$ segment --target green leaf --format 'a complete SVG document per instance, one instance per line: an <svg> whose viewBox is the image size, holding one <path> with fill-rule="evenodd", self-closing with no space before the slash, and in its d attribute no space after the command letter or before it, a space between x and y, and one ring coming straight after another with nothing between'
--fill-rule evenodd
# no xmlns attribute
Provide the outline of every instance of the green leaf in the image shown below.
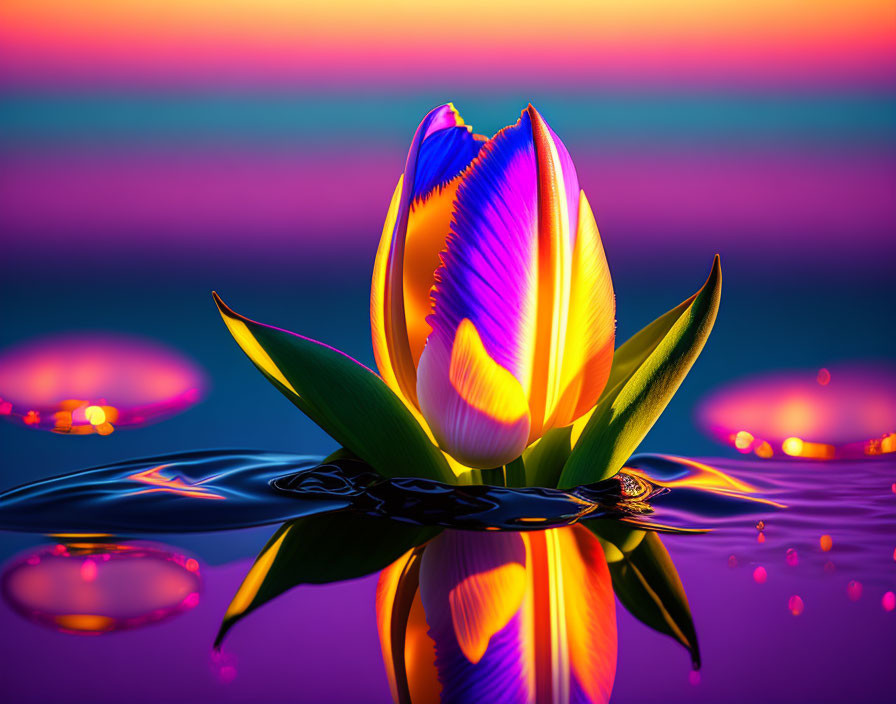
<svg viewBox="0 0 896 704"><path fill-rule="evenodd" d="M553 428L546 433L534 444L525 451L522 458L525 466L526 482L527 486L556 487L565 463L570 455L572 425L560 428Z"/></svg>
<svg viewBox="0 0 896 704"><path fill-rule="evenodd" d="M708 280L696 294L639 332L616 351L607 388L592 412L562 471L558 487L568 488L609 478L618 472L649 431L677 390L704 346L715 320L720 300L722 279L719 259L716 255Z"/></svg>
<svg viewBox="0 0 896 704"><path fill-rule="evenodd" d="M364 460L385 477L418 476L453 484L455 477L441 452L429 439L410 411L378 375L338 350L287 331L257 323L235 313L216 295L212 295L231 334L256 367L305 414L346 449Z"/></svg>
<svg viewBox="0 0 896 704"><path fill-rule="evenodd" d="M526 487L528 484L526 478L525 466L522 456L505 465L505 485L508 487Z"/></svg>
<svg viewBox="0 0 896 704"><path fill-rule="evenodd" d="M700 668L700 655L696 632L685 592L678 573L657 533L626 528L619 522L600 520L583 522L603 543L608 554L608 563L614 590L619 600L632 615L653 629L672 637L689 650L694 668ZM618 555L617 559L609 560L610 555ZM607 551L607 542L613 548Z"/></svg>
<svg viewBox="0 0 896 704"><path fill-rule="evenodd" d="M416 526L350 512L337 512L306 517L285 523L280 527L260 553L243 581L226 612L215 641L215 647L219 647L228 631L237 621L281 594L301 584L321 584L361 577L385 568L406 552L434 537L441 529Z"/></svg>
<svg viewBox="0 0 896 704"><path fill-rule="evenodd" d="M625 554L630 552L638 546L647 534L645 530L637 529L619 520L613 519L596 519L583 522L587 528L592 531L604 547L604 553L608 563L621 561Z"/></svg>

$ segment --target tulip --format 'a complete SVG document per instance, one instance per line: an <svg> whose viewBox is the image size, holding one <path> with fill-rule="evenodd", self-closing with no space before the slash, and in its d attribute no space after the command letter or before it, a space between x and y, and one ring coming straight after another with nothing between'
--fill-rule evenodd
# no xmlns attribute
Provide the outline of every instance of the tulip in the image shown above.
<svg viewBox="0 0 896 704"><path fill-rule="evenodd" d="M556 704L608 702L615 677L617 647L614 597L609 570L600 543L588 529L579 526L527 533L505 532L446 531L425 545L409 552L381 573L377 591L377 617L382 649L394 702L492 702Z"/></svg>
<svg viewBox="0 0 896 704"><path fill-rule="evenodd" d="M596 223L565 146L531 104L514 125L504 128L489 140L474 134L449 103L427 114L412 140L404 172L394 192L376 257L371 294L371 323L375 359L382 378L415 414L444 453L468 468L492 468L511 462L549 430L569 425L592 409L607 381L614 353L615 307L612 284Z"/></svg>

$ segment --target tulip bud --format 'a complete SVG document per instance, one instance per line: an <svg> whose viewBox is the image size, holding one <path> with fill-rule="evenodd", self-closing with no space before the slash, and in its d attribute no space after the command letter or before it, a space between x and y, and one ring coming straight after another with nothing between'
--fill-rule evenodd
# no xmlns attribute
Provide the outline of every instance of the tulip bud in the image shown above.
<svg viewBox="0 0 896 704"><path fill-rule="evenodd" d="M419 126L389 211L375 265L371 299L371 317L375 356L382 377L421 417L442 449L467 467L489 468L512 461L549 429L568 425L592 409L606 383L612 362L615 331L615 307L612 284L596 224L565 146L531 105L516 122L487 141L473 134L450 104L430 112Z"/></svg>

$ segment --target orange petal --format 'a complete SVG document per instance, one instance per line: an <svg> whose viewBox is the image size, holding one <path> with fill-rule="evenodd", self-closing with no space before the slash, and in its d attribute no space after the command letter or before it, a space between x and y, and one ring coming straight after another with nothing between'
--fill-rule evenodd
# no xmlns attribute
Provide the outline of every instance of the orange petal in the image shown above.
<svg viewBox="0 0 896 704"><path fill-rule="evenodd" d="M405 246L403 278L405 310L411 354L416 365L419 360L432 327L426 320L432 308L430 293L434 283L434 274L440 263L439 253L443 250L450 230L455 195L461 180L459 176L449 183L414 201L410 208Z"/></svg>

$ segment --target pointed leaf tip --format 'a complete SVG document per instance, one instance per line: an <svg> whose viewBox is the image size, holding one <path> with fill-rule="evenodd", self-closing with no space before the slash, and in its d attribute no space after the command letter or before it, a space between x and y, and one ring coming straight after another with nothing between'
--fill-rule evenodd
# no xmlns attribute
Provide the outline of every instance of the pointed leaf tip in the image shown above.
<svg viewBox="0 0 896 704"><path fill-rule="evenodd" d="M604 392L585 424L565 465L559 481L559 488L567 488L604 479L615 475L635 450L666 407L702 350L714 324L720 302L722 281L720 258L716 255L707 280L697 293L643 329L616 350L608 382Z"/></svg>
<svg viewBox="0 0 896 704"><path fill-rule="evenodd" d="M672 637L689 651L693 669L700 669L701 659L697 635L684 587L669 554L657 533L630 529L613 521L597 520L582 523L612 552L608 562L614 590L621 604L635 617L654 630Z"/></svg>
<svg viewBox="0 0 896 704"><path fill-rule="evenodd" d="M244 352L260 371L293 403L342 446L369 464L384 477L418 476L454 484L455 477L443 456L405 405L377 374L340 351L321 343L284 330L254 322L230 309L214 292L213 297L229 331Z"/></svg>

